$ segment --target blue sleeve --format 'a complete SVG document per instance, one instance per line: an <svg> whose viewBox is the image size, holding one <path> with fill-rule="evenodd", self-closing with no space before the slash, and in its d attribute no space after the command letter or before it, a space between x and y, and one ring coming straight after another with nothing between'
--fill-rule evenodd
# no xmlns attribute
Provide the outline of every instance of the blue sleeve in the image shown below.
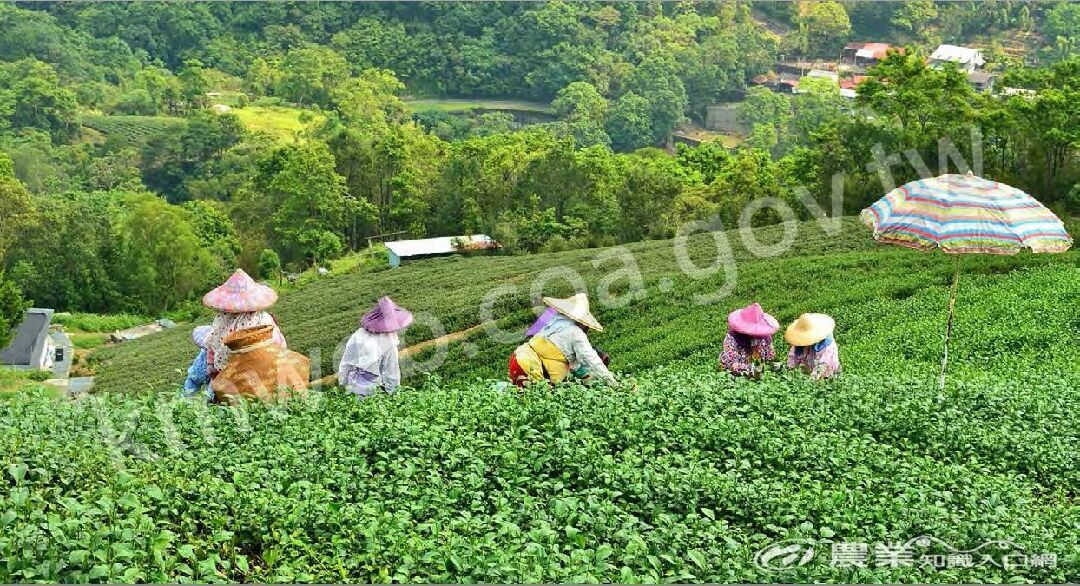
<svg viewBox="0 0 1080 586"><path fill-rule="evenodd" d="M210 378L207 360L207 353L206 349L202 349L189 367L186 379L184 383L184 395L188 397L192 397L204 386L209 384Z"/></svg>

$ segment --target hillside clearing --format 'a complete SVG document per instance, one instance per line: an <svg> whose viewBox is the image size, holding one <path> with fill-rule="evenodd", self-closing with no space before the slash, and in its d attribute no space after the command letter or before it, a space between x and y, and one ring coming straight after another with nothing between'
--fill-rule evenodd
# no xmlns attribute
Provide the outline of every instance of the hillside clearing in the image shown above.
<svg viewBox="0 0 1080 586"><path fill-rule="evenodd" d="M306 129L318 125L325 118L321 115L308 110L283 106L257 106L249 105L241 108L232 108L228 113L236 115L248 130L267 134L280 141L291 142L297 140L297 135ZM305 121L305 116L311 118Z"/></svg>
<svg viewBox="0 0 1080 586"><path fill-rule="evenodd" d="M530 112L548 114L554 113L549 105L544 103L513 100L464 99L420 99L406 101L406 105L410 112L427 112L434 111L451 113L464 112L471 110L490 110Z"/></svg>
<svg viewBox="0 0 1080 586"><path fill-rule="evenodd" d="M103 135L107 138L117 138L138 144L156 134L175 128L184 123L182 118L167 116L108 115L92 114L83 114L80 119L84 127L89 128Z"/></svg>

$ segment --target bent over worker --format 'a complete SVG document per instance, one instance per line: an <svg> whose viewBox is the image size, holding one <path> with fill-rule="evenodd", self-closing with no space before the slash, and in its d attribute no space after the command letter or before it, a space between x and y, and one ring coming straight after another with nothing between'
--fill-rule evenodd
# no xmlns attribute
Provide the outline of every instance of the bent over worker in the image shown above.
<svg viewBox="0 0 1080 586"><path fill-rule="evenodd" d="M511 380L516 386L523 386L527 381L536 382L543 380L560 382L573 375L587 380L594 378L612 384L617 383L600 355L589 341L585 330L602 331L602 326L590 312L588 298L583 292L568 298L563 299L544 297L543 302L556 313L546 313L548 318L529 340L514 351L509 362L509 372Z"/></svg>

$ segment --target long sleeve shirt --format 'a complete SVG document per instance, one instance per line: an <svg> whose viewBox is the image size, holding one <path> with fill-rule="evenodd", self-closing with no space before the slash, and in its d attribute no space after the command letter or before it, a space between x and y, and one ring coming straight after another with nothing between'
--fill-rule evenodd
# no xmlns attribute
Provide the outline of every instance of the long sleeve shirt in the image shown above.
<svg viewBox="0 0 1080 586"><path fill-rule="evenodd" d="M372 372L344 362L339 366L338 377L339 383L348 391L359 396L366 396L371 394L379 387L388 392L394 392L401 382L400 365L398 354L396 347L391 347L384 351L378 361L378 372Z"/></svg>
<svg viewBox="0 0 1080 586"><path fill-rule="evenodd" d="M595 376L608 383L615 383L615 378L603 362L589 340L585 332L575 325L549 332L545 331L543 335L562 352L572 371L587 373L590 376Z"/></svg>
<svg viewBox="0 0 1080 586"><path fill-rule="evenodd" d="M198 396L202 390L202 396L208 400L213 400L214 394L210 387L210 383L211 379L207 354L207 350L203 347L198 354L189 367L186 379L183 386L182 396L185 398L193 398Z"/></svg>
<svg viewBox="0 0 1080 586"><path fill-rule="evenodd" d="M787 368L803 368L809 372L812 378L816 380L833 376L840 372L841 368L838 355L838 348L836 343L832 342L820 350L815 351L810 347L806 347L804 351L799 352L799 347L792 346L788 353Z"/></svg>
<svg viewBox="0 0 1080 586"><path fill-rule="evenodd" d="M753 374L755 370L755 365L776 359L776 355L770 338L750 338L749 349L744 349L739 346L730 332L724 338L722 351L719 357L719 363L722 369L738 375L746 375Z"/></svg>

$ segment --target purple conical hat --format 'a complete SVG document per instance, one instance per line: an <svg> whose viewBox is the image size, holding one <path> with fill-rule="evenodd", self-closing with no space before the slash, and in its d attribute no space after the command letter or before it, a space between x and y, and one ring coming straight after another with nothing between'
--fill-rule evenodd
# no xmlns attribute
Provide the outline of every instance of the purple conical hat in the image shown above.
<svg viewBox="0 0 1080 586"><path fill-rule="evenodd" d="M728 324L730 329L738 333L754 337L765 337L772 336L779 328L779 323L774 317L764 312L758 303L754 303L747 307L731 312L728 317Z"/></svg>
<svg viewBox="0 0 1080 586"><path fill-rule="evenodd" d="M400 331L412 323L413 317L410 312L396 305L387 295L380 299L372 310L363 316L361 323L365 330L374 333L388 333Z"/></svg>
<svg viewBox="0 0 1080 586"><path fill-rule="evenodd" d="M277 293L268 286L257 283L243 269L237 269L225 283L206 294L203 299L203 304L208 308L227 313L244 313L265 310L274 304L278 297Z"/></svg>

